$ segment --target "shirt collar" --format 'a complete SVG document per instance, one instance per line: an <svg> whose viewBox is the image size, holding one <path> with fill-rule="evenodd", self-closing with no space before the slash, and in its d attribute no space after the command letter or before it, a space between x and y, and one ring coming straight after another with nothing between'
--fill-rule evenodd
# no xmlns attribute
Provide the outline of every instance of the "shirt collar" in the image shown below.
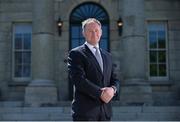
<svg viewBox="0 0 180 122"><path fill-rule="evenodd" d="M95 46L87 42L87 40L85 43L91 51L91 53L92 51L94 55L95 51L95 48L94 47L96 46L99 50L99 44L97 44Z"/></svg>
<svg viewBox="0 0 180 122"><path fill-rule="evenodd" d="M96 44L95 46L91 44L86 41L85 44L90 48L94 48L95 47L99 48L99 44Z"/></svg>

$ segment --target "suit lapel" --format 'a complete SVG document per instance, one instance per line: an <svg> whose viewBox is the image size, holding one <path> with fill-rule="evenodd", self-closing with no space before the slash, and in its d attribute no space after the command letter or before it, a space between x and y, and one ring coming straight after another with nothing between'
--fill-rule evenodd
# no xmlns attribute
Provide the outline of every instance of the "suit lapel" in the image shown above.
<svg viewBox="0 0 180 122"><path fill-rule="evenodd" d="M97 60L96 59L96 58L89 48L88 49L87 45L84 44L85 49L88 55L93 61L97 68L99 72L103 75L102 71L101 70L100 66ZM103 67L104 69L104 59L103 61ZM101 54L102 54L102 53L101 52ZM103 71L104 71L105 70L103 70Z"/></svg>

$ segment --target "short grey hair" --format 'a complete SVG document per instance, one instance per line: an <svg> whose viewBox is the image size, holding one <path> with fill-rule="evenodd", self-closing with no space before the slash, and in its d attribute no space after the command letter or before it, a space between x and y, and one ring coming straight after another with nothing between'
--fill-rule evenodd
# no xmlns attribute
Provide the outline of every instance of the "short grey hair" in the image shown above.
<svg viewBox="0 0 180 122"><path fill-rule="evenodd" d="M87 19L82 22L82 29L84 33L85 27L86 25L93 22L97 23L100 27L101 29L101 25L100 21L94 18L89 18Z"/></svg>

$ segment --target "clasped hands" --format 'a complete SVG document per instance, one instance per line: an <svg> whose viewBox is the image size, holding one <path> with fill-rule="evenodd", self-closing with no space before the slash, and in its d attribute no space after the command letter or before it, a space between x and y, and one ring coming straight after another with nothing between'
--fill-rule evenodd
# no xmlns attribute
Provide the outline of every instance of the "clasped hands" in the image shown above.
<svg viewBox="0 0 180 122"><path fill-rule="evenodd" d="M103 87L105 88L101 88L102 92L101 97L100 97L103 102L107 103L113 98L115 90L114 92L114 89L111 87Z"/></svg>

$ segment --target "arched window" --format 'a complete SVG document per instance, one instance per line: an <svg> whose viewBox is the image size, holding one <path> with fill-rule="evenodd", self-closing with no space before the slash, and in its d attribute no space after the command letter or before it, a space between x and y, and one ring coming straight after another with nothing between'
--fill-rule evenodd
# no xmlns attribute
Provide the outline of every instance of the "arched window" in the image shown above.
<svg viewBox="0 0 180 122"><path fill-rule="evenodd" d="M86 3L84 3L80 5L73 9L73 10L70 16L70 49L71 49L78 46L83 44L85 40L82 34L82 30L81 26L82 22L83 21L88 18L95 18L101 22L102 26L102 36L100 42L100 47L108 51L109 51L109 18L107 13L100 5L90 2Z"/></svg>

